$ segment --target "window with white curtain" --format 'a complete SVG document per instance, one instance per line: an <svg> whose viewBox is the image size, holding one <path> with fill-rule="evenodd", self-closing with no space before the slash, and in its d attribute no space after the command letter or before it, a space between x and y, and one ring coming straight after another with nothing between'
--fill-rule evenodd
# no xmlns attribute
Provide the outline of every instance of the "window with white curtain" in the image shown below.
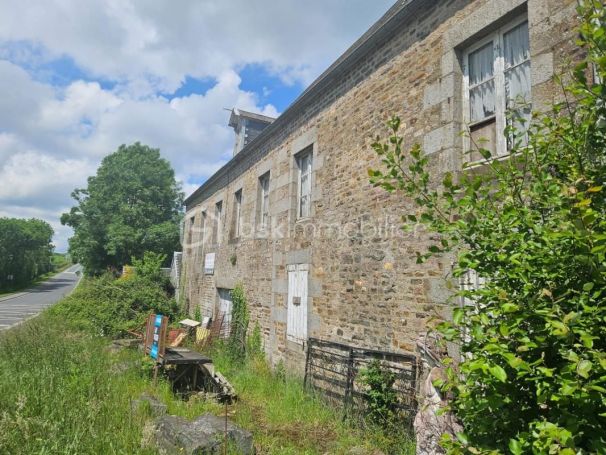
<svg viewBox="0 0 606 455"><path fill-rule="evenodd" d="M312 179L312 151L309 149L298 154L296 158L298 169L298 201L297 218L305 218L310 216L311 212L311 201Z"/></svg>
<svg viewBox="0 0 606 455"><path fill-rule="evenodd" d="M503 133L509 122L513 122L521 133L525 130L531 117L531 102L530 57L528 23L526 18L519 18L472 45L464 52L464 62L466 102L465 115L470 128L472 149L481 147L490 150L493 156L506 155L512 147L514 137L506 137ZM481 159L479 154L474 154L472 160Z"/></svg>

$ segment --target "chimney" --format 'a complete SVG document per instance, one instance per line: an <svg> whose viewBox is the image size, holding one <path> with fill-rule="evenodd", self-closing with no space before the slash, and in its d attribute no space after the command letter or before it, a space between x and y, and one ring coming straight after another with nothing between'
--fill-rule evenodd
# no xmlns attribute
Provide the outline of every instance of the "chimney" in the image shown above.
<svg viewBox="0 0 606 455"><path fill-rule="evenodd" d="M275 120L274 118L255 113L245 111L234 108L232 109L228 125L234 129L236 135L233 156L240 152L247 144L251 142L269 125Z"/></svg>

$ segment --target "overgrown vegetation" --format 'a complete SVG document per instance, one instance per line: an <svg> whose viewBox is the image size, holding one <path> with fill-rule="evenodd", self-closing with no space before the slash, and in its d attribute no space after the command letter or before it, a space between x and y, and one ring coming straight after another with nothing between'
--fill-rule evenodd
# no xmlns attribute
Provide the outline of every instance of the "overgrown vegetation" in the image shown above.
<svg viewBox="0 0 606 455"><path fill-rule="evenodd" d="M167 160L160 157L160 150L136 143L129 146L121 145L117 151L105 157L95 176L89 177L87 188L75 189L72 195L77 205L61 216L61 222L73 228L75 234L69 241L69 250L74 259L83 265L87 275L99 275L108 269L119 269L133 258L141 259L145 251L153 251L169 255L180 249L179 242L179 221L183 195L175 179L174 172Z"/></svg>
<svg viewBox="0 0 606 455"><path fill-rule="evenodd" d="M246 357L247 339L247 333L250 317L247 300L242 285L238 284L231 292L232 304L230 331L227 346L230 354L234 360L242 360Z"/></svg>
<svg viewBox="0 0 606 455"><path fill-rule="evenodd" d="M142 393L156 396L168 405L168 413L190 418L209 411L220 412L221 407L195 398L187 402L178 399L172 394L170 385L160 380L155 386L142 366L141 354L136 350L113 353L107 350L108 340L95 334L77 331L62 318L46 313L37 318L0 335L0 453L13 455L48 454L66 455L131 454L157 454L153 448L143 448L141 444L144 424L151 416L131 405L131 400L139 398Z"/></svg>
<svg viewBox="0 0 606 455"><path fill-rule="evenodd" d="M380 450L387 454L415 454L414 441L402 432L390 435L377 426L362 428L355 422L344 419L341 412L325 403L322 398L303 388L300 377L287 373L284 366L272 370L263 358L250 356L246 361L235 360L228 351L219 347L211 352L218 369L226 375L238 391L239 399L231 409L235 422L253 433L258 453L281 454L348 454L355 447L359 453L373 454Z"/></svg>
<svg viewBox="0 0 606 455"><path fill-rule="evenodd" d="M168 413L192 419L206 412L224 416L225 407L195 394L186 401L176 398L169 384L161 379L154 385L141 353L132 349L115 353L107 350L108 340L96 331L80 331L81 324L73 326L71 320L65 320L65 313L48 312L0 336L0 453L21 454L43 453L52 454L156 454L155 448L141 446L145 424L152 419L145 407L138 408L131 403L144 393L155 397L168 405ZM341 413L304 389L299 378L286 373L274 374L263 358L249 355L246 360L234 359L228 349L217 347L212 354L216 367L227 376L238 392L239 400L227 409L230 419L253 433L257 453L278 454L349 454L354 447L361 453L374 453L378 448L389 454L414 454L414 442L402 439L396 450L385 434L375 429L361 429L343 420ZM90 292L77 289L72 297L83 299L89 298ZM78 300L71 298L60 305L76 305Z"/></svg>
<svg viewBox="0 0 606 455"><path fill-rule="evenodd" d="M458 369L449 367L444 389L453 393L452 408L465 427L456 440L445 443L452 453L606 453L606 245L606 85L606 7L599 1L586 1L578 8L581 19L579 44L588 55L574 70L571 83L564 89L565 102L556 104L546 115L536 115L526 135L509 125L505 133L514 143L508 160L492 160L488 150L480 150L486 160L481 173L470 169L458 175L445 174L441 185L435 185L428 169L429 160L416 145L407 153L399 132L400 122L396 117L389 124L391 135L386 142L377 141L373 147L383 160L386 171L371 171L372 182L390 191L398 190L415 200L418 210L406 216L410 224L420 222L440 235L440 242L418 256L420 261L453 250L458 252L454 275L461 278L471 270L486 281L479 289L469 289L459 293L474 304L454 311L453 320L440 326L443 336L460 344L463 355ZM597 82L590 76L595 68Z"/></svg>
<svg viewBox="0 0 606 455"><path fill-rule="evenodd" d="M366 386L366 398L368 409L368 419L373 423L388 429L396 423L396 405L398 401L396 392L393 387L396 379L396 374L383 365L378 359L373 359L368 366L360 371L359 377L359 381Z"/></svg>
<svg viewBox="0 0 606 455"><path fill-rule="evenodd" d="M49 310L54 315L59 316L80 329L101 335L112 337L124 335L128 330L141 332L147 316L151 313L162 313L174 321L179 313L178 307L173 297L168 294L165 279L160 270L162 255L145 254L144 260L138 261L135 276L117 279L109 273L97 278L85 278L72 294Z"/></svg>
<svg viewBox="0 0 606 455"><path fill-rule="evenodd" d="M131 414L128 404L131 395L145 386L144 381L133 368L117 376L112 368L113 362L104 350L105 342L98 338L80 335L76 338L70 335L59 321L42 318L27 323L2 335L0 339L0 416L0 452L14 455L40 453L69 454L136 453L141 435L142 420Z"/></svg>
<svg viewBox="0 0 606 455"><path fill-rule="evenodd" d="M51 226L43 220L33 219L0 218L0 290L18 289L29 284L36 278L53 270L53 250L52 239L54 232Z"/></svg>

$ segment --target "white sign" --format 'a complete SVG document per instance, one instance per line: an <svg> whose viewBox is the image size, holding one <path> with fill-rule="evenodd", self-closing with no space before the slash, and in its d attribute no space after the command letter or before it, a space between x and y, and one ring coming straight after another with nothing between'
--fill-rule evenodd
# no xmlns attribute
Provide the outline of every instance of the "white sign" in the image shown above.
<svg viewBox="0 0 606 455"><path fill-rule="evenodd" d="M207 274L212 275L214 272L215 257L215 253L208 253L205 255L204 268L204 273Z"/></svg>

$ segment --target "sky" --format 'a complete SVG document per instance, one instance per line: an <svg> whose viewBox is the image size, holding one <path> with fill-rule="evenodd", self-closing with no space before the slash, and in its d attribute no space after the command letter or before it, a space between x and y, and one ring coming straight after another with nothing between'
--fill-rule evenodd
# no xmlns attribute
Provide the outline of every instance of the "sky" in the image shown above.
<svg viewBox="0 0 606 455"><path fill-rule="evenodd" d="M85 187L87 176L94 175L101 159L122 145L138 142L160 149L162 156L170 161L187 196L231 158L235 133L227 125L229 114L224 108L235 107L276 117L285 110L298 95L381 16L395 0L53 0L0 0L0 216L46 219L54 229L56 251L66 252L71 230L59 223L59 216L75 204L70 195L75 188Z"/></svg>

